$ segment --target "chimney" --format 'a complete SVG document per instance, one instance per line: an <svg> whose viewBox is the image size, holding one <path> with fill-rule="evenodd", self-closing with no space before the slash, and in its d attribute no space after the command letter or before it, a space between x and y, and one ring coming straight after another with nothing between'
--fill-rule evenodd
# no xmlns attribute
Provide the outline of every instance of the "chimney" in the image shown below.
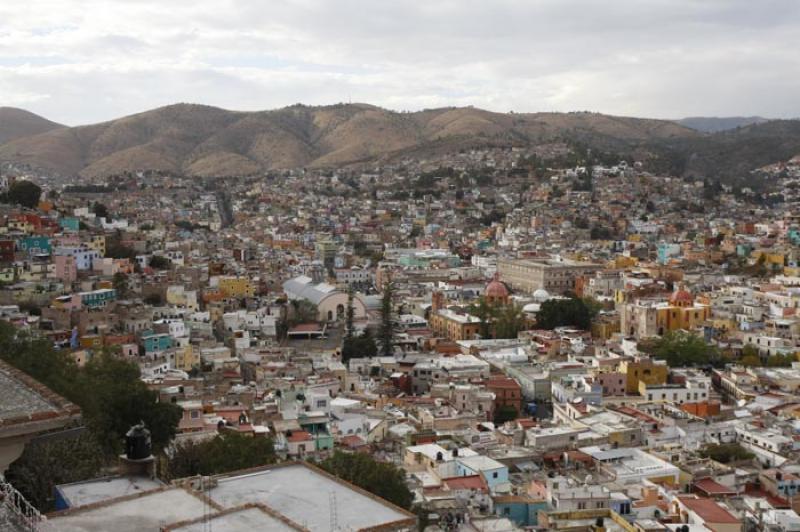
<svg viewBox="0 0 800 532"><path fill-rule="evenodd" d="M444 307L444 294L438 291L434 291L432 295L432 305L431 309L434 313L440 310Z"/></svg>
<svg viewBox="0 0 800 532"><path fill-rule="evenodd" d="M152 453L152 448L150 431L146 428L144 422L140 422L140 424L132 426L126 434L125 439L125 452L120 457L120 469L123 476L145 476L151 478L155 478L155 459Z"/></svg>

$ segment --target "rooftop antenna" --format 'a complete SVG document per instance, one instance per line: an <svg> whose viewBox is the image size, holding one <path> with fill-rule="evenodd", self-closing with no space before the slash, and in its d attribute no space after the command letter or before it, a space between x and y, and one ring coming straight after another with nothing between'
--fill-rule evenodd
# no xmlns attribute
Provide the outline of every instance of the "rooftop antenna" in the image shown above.
<svg viewBox="0 0 800 532"><path fill-rule="evenodd" d="M212 532L212 530L210 500L208 493L209 488L206 477L201 476L200 481L200 485L203 503L203 532Z"/></svg>
<svg viewBox="0 0 800 532"><path fill-rule="evenodd" d="M330 524L330 532L336 532L339 530L338 523L337 500L335 491L331 490L329 493Z"/></svg>

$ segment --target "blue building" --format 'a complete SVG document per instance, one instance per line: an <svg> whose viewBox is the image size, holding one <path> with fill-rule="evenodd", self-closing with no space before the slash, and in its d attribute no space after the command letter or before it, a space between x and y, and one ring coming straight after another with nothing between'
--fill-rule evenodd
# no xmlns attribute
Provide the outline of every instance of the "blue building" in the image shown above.
<svg viewBox="0 0 800 532"><path fill-rule="evenodd" d="M456 470L457 476L482 475L489 488L493 493L497 487L502 484L508 483L509 479L507 466L495 460L483 455L477 455L475 456L456 458Z"/></svg>
<svg viewBox="0 0 800 532"><path fill-rule="evenodd" d="M59 225L64 231L73 232L78 232L80 228L80 222L78 218L74 217L64 217L59 219Z"/></svg>
<svg viewBox="0 0 800 532"><path fill-rule="evenodd" d="M494 510L496 515L507 518L513 522L518 526L525 527L538 526L538 512L541 510L548 510L549 508L547 501L532 498L524 496L512 495L504 495L502 496L494 497Z"/></svg>
<svg viewBox="0 0 800 532"><path fill-rule="evenodd" d="M24 237L18 240L17 245L19 251L26 253L30 256L35 255L50 254L52 250L51 241L50 237L42 236L30 236L28 237Z"/></svg>
<svg viewBox="0 0 800 532"><path fill-rule="evenodd" d="M151 331L147 331L142 334L141 339L145 350L145 354L149 355L165 351L173 347L173 339L169 334L165 333L158 334Z"/></svg>
<svg viewBox="0 0 800 532"><path fill-rule="evenodd" d="M92 291L80 293L81 301L82 306L92 309L104 308L107 304L116 299L117 294L115 289L100 289Z"/></svg>

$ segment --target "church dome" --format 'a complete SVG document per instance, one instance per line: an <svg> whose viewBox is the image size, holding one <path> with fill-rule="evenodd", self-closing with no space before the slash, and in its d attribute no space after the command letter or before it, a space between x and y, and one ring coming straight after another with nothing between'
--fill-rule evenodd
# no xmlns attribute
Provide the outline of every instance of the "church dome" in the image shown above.
<svg viewBox="0 0 800 532"><path fill-rule="evenodd" d="M678 306L686 306L694 304L694 299L691 293L684 289L677 289L671 296L669 301L671 305Z"/></svg>
<svg viewBox="0 0 800 532"><path fill-rule="evenodd" d="M533 296L534 300L538 302L543 302L547 300L551 297L548 291L544 289L541 288L534 291Z"/></svg>
<svg viewBox="0 0 800 532"><path fill-rule="evenodd" d="M495 274L494 278L490 281L486 287L484 292L484 296L491 299L505 299L509 297L510 293L507 287L504 283L499 280L498 274Z"/></svg>

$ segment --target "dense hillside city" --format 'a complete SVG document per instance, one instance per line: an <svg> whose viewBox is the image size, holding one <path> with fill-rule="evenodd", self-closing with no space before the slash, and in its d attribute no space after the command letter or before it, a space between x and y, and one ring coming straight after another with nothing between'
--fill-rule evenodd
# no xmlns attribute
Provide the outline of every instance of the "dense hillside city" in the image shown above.
<svg viewBox="0 0 800 532"><path fill-rule="evenodd" d="M528 147L490 146L342 167L278 169L245 176L207 177L153 169L71 180L8 162L0 180L0 378L3 382L0 433L5 521L44 530L321 530L796 530L800 524L800 313L800 157L751 169L752 185L657 172L634 157L562 140Z"/></svg>

